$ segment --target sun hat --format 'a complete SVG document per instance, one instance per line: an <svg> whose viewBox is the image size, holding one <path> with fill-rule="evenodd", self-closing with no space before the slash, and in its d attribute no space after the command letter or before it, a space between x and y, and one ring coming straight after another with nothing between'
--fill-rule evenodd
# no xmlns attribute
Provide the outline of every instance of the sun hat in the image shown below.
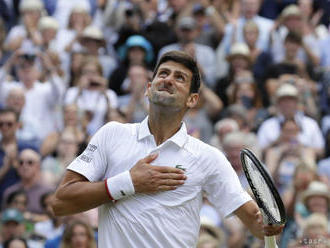
<svg viewBox="0 0 330 248"><path fill-rule="evenodd" d="M312 196L321 196L325 197L328 201L328 205L329 205L330 199L330 192L328 186L324 183L318 181L314 181L312 182L311 182L306 190L302 192L301 199L301 200L306 206L307 199Z"/></svg>
<svg viewBox="0 0 330 248"><path fill-rule="evenodd" d="M96 40L102 42L102 45L105 46L105 41L104 36L102 32L102 30L95 26L88 26L83 30L82 34L80 38L80 42L84 43L85 39L91 39Z"/></svg>
<svg viewBox="0 0 330 248"><path fill-rule="evenodd" d="M220 242L218 243L223 243L225 237L223 231L218 227L215 224L211 219L205 216L201 216L200 219L200 227L205 230L210 234L217 240Z"/></svg>
<svg viewBox="0 0 330 248"><path fill-rule="evenodd" d="M233 59L235 57L239 56L243 57L249 61L249 63L251 59L250 54L250 50L246 44L244 43L237 43L239 42L235 43L231 46L230 51L227 57L225 58L229 61Z"/></svg>
<svg viewBox="0 0 330 248"><path fill-rule="evenodd" d="M45 16L40 18L38 26L39 30L50 29L58 30L59 26L59 25L56 19L52 17L49 16Z"/></svg>
<svg viewBox="0 0 330 248"><path fill-rule="evenodd" d="M150 42L144 37L140 35L132 35L134 36L130 36L126 41L124 45L119 48L119 52L118 53L121 60L125 60L125 59L127 56L127 52L129 48L135 47L139 47L143 49L145 51L146 55L145 59L149 64L153 59L154 57L153 48Z"/></svg>

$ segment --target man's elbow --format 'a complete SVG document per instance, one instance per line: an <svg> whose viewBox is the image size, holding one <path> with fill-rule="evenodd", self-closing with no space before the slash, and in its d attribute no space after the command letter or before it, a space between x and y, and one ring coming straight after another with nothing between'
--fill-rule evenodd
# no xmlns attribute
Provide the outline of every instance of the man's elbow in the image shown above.
<svg viewBox="0 0 330 248"><path fill-rule="evenodd" d="M62 201L55 197L54 197L52 202L51 205L53 212L55 216L63 216L68 215L66 206L64 205Z"/></svg>

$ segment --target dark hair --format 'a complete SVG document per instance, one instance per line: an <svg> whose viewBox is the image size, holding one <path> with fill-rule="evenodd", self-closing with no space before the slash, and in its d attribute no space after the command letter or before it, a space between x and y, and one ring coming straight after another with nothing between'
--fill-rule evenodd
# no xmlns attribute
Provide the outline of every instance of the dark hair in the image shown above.
<svg viewBox="0 0 330 248"><path fill-rule="evenodd" d="M10 113L14 114L16 123L18 120L19 122L19 115L14 109L10 108L2 108L4 109L0 109L0 115L2 115Z"/></svg>
<svg viewBox="0 0 330 248"><path fill-rule="evenodd" d="M41 195L40 200L40 204L44 210L45 208L46 210L46 206L45 201L47 197L53 195L54 193L54 191L51 191L47 192Z"/></svg>
<svg viewBox="0 0 330 248"><path fill-rule="evenodd" d="M29 247L26 240L24 238L18 237L13 237L15 238L11 238L3 243L3 248L7 248L11 245L9 244L15 240L19 240L23 242L25 247L25 248L29 248Z"/></svg>
<svg viewBox="0 0 330 248"><path fill-rule="evenodd" d="M16 190L18 191L15 191L9 194L6 202L7 206L11 204L18 195L24 195L27 199L27 193L25 191L21 190Z"/></svg>
<svg viewBox="0 0 330 248"><path fill-rule="evenodd" d="M302 37L299 33L295 32L289 32L286 37L285 39L285 43L288 42L290 42L301 45L302 43Z"/></svg>
<svg viewBox="0 0 330 248"><path fill-rule="evenodd" d="M162 55L154 70L153 74L152 79L154 79L156 75L161 64L162 64L169 61L173 61L177 63L181 64L191 71L192 73L192 77L190 89L190 93L198 93L199 91L201 78L199 70L195 59L186 53L181 51L170 51Z"/></svg>

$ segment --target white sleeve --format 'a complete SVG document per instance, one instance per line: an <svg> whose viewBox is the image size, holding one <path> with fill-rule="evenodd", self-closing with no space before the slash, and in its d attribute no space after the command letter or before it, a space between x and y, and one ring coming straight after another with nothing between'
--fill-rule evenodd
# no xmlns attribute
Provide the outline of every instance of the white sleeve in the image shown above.
<svg viewBox="0 0 330 248"><path fill-rule="evenodd" d="M76 158L67 168L67 169L78 173L86 177L89 181L94 182L103 180L106 170L109 165L107 159L107 153L111 153L111 142L114 129L111 128L112 124L108 123L97 131L95 135L92 138L90 142L83 153Z"/></svg>
<svg viewBox="0 0 330 248"><path fill-rule="evenodd" d="M237 209L245 203L252 199L250 196L243 188L236 173L227 159L220 151L213 152L213 159L209 173L203 186L203 189L206 193L208 199L218 211L222 217L226 217L233 213Z"/></svg>

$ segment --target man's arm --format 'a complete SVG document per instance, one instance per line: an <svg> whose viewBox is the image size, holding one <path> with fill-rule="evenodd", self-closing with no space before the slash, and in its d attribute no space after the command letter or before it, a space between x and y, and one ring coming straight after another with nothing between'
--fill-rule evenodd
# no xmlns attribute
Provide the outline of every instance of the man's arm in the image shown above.
<svg viewBox="0 0 330 248"><path fill-rule="evenodd" d="M252 234L260 239L263 239L265 235L266 236L272 236L277 235L281 233L284 227L284 225L264 225L263 223L263 219L260 211L257 205L254 201L248 201L248 202L244 204L240 207L234 212L244 224L250 231Z"/></svg>

